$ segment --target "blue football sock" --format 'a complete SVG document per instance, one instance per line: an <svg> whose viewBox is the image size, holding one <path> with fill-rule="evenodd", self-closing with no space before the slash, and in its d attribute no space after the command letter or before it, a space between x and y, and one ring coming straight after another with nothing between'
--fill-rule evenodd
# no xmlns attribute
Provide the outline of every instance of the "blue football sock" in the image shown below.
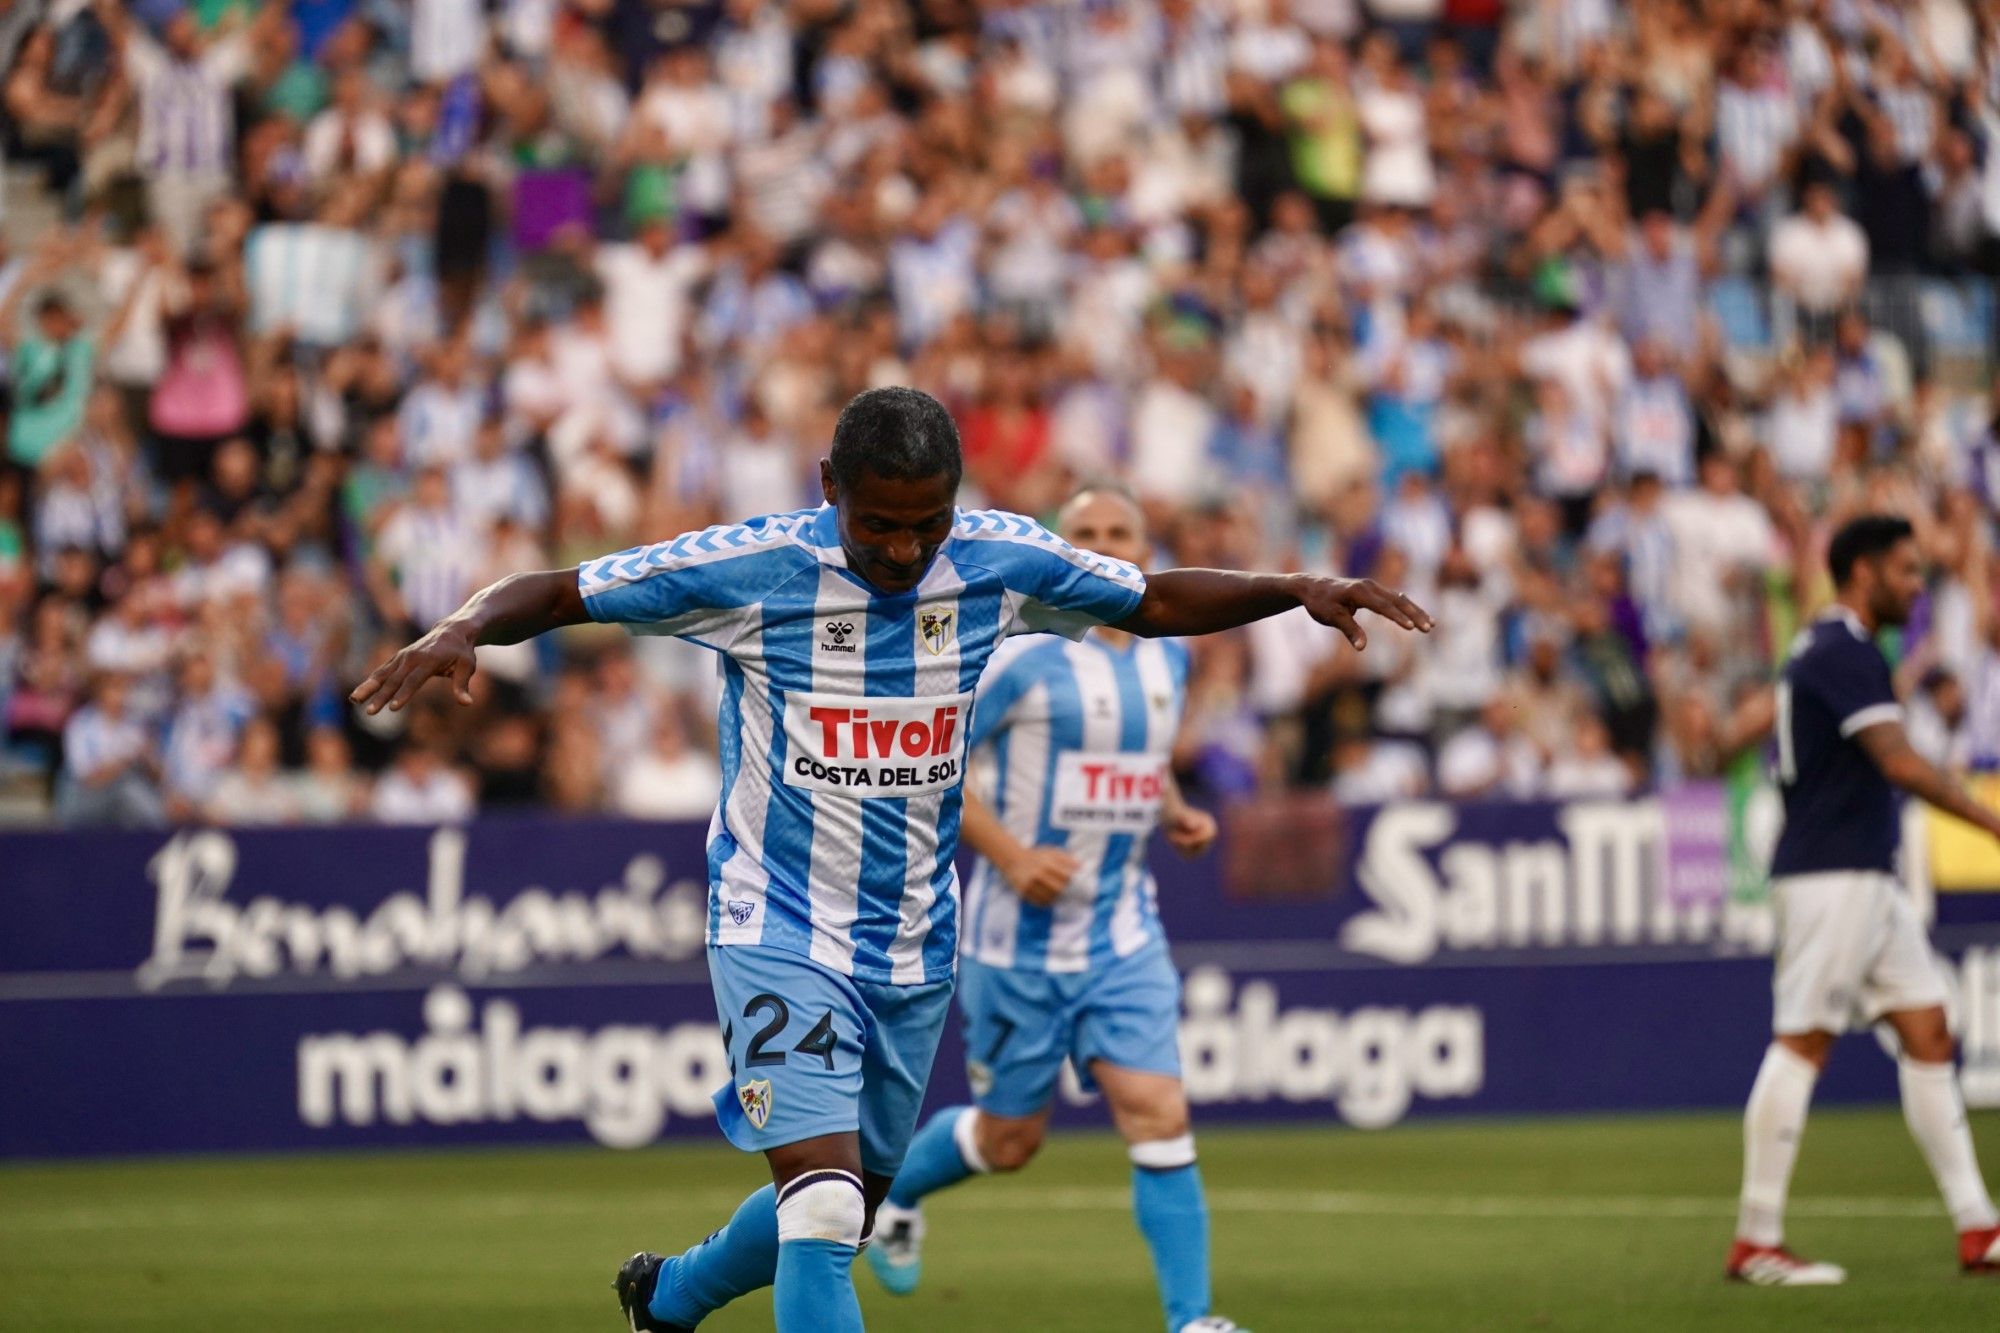
<svg viewBox="0 0 2000 1333"><path fill-rule="evenodd" d="M984 1170L983 1164L967 1161L958 1126L961 1117L975 1114L973 1107L959 1106L938 1111L919 1131L912 1141L887 1197L897 1207L913 1207L926 1196Z"/></svg>
<svg viewBox="0 0 2000 1333"><path fill-rule="evenodd" d="M748 1196L725 1226L679 1256L669 1258L662 1267L649 1308L656 1319L693 1328L706 1315L748 1292L770 1285L775 1279L779 1250L775 1187L768 1185Z"/></svg>
<svg viewBox="0 0 2000 1333"><path fill-rule="evenodd" d="M1170 1333L1191 1321L1209 1313L1210 1297L1208 1214L1198 1165L1191 1163L1163 1169L1134 1167L1134 1207L1137 1224L1151 1251L1156 1277Z"/></svg>
<svg viewBox="0 0 2000 1333"><path fill-rule="evenodd" d="M779 1245L774 1301L777 1333L862 1333L863 1323L851 1273L858 1247L835 1241L815 1239L793 1239Z"/></svg>

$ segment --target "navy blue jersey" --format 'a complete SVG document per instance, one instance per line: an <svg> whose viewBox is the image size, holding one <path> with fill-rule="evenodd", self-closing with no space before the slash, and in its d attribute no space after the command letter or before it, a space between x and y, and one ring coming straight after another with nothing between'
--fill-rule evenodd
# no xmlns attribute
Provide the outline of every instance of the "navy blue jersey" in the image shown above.
<svg viewBox="0 0 2000 1333"><path fill-rule="evenodd" d="M1778 773L1786 819L1772 862L1773 877L1845 870L1892 871L1899 838L1899 813L1895 791L1854 738L1864 727L1901 718L1887 661L1851 613L1843 609L1830 613L1800 632L1777 690Z"/></svg>

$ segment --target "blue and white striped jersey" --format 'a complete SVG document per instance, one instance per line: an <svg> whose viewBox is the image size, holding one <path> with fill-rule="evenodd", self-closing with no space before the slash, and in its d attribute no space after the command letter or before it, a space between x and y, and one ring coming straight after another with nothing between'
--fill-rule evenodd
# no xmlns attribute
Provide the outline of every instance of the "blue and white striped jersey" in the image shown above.
<svg viewBox="0 0 2000 1333"><path fill-rule="evenodd" d="M587 562L579 570L579 591L592 618L691 640L721 653L720 751L725 782L708 843L711 943L782 947L861 980L914 985L951 976L956 957L956 852L973 689L999 641L1011 634L1047 631L1072 637L1133 612L1143 595L1144 577L1135 567L1076 550L1027 518L993 511L962 512L920 585L910 593L883 596L847 569L831 506L713 528Z"/></svg>
<svg viewBox="0 0 2000 1333"><path fill-rule="evenodd" d="M1093 638L1078 643L1028 639L1001 649L980 685L972 729L973 748L994 762L995 811L1009 832L1024 844L1064 847L1082 864L1061 898L1048 908L1027 904L984 858L975 865L968 894L968 954L983 964L1038 971L1081 972L1131 954L1161 936L1145 848L1167 788L1170 752L1185 702L1189 658L1185 646L1173 640L1137 640L1120 649Z"/></svg>

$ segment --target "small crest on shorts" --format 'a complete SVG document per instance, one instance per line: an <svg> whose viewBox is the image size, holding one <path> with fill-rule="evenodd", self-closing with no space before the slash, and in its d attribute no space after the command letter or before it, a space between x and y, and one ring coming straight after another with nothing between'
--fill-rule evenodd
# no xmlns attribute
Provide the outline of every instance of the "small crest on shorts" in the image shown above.
<svg viewBox="0 0 2000 1333"><path fill-rule="evenodd" d="M730 900L727 905L729 916L735 925L740 926L746 924L754 913L756 906L754 902L743 900Z"/></svg>
<svg viewBox="0 0 2000 1333"><path fill-rule="evenodd" d="M918 621L921 640L932 655L940 655L952 638L955 613L949 610L920 612Z"/></svg>
<svg viewBox="0 0 2000 1333"><path fill-rule="evenodd" d="M993 1072L989 1066L977 1060L968 1060L966 1065L968 1080L971 1090L976 1097L985 1097L991 1090L994 1083Z"/></svg>
<svg viewBox="0 0 2000 1333"><path fill-rule="evenodd" d="M773 1099L772 1085L768 1079L756 1079L738 1087L738 1097L746 1118L754 1129L762 1130L766 1126L772 1109Z"/></svg>

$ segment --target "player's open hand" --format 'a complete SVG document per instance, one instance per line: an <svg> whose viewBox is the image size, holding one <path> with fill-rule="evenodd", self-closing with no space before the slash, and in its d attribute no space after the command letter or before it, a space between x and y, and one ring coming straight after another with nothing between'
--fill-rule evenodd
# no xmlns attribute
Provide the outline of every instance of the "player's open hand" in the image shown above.
<svg viewBox="0 0 2000 1333"><path fill-rule="evenodd" d="M1028 847L997 867L1003 877L1026 902L1039 907L1048 907L1057 901L1081 867L1077 858L1058 847Z"/></svg>
<svg viewBox="0 0 2000 1333"><path fill-rule="evenodd" d="M1191 858L1201 855L1214 843L1218 833L1218 824L1214 817L1206 811L1187 806L1181 806L1167 814L1162 823L1162 830L1169 845L1180 855Z"/></svg>
<svg viewBox="0 0 2000 1333"><path fill-rule="evenodd" d="M1370 611L1403 628L1428 633L1435 624L1430 614L1403 593L1382 586L1371 579L1315 578L1308 580L1300 598L1301 603L1316 621L1339 629L1356 650L1365 649L1368 637L1356 619L1360 611Z"/></svg>
<svg viewBox="0 0 2000 1333"><path fill-rule="evenodd" d="M401 711L430 679L441 676L452 681L458 703L469 706L473 701L469 686L476 669L474 646L469 633L448 621L439 624L417 641L394 654L350 693L350 702L363 708L372 717L386 706L392 711Z"/></svg>

